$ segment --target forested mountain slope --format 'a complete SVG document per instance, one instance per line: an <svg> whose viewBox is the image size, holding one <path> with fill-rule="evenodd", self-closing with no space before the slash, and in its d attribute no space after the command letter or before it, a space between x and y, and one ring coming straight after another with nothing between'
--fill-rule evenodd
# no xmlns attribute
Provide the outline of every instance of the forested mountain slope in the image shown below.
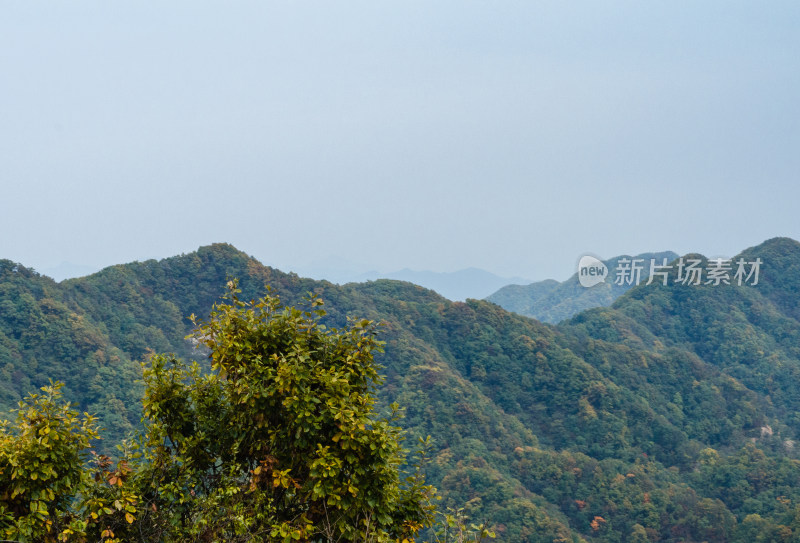
<svg viewBox="0 0 800 543"><path fill-rule="evenodd" d="M797 298L800 291L800 243L779 238L743 252L743 258L764 260L759 285L643 285L620 297L611 308L589 310L556 327L522 317L483 300L456 304L413 284L386 280L341 286L304 279L266 267L228 245L218 244L174 258L111 267L88 277L58 283L5 260L0 267L0 397L5 410L22 395L53 379L66 381L68 397L100 415L110 443L132 428L138 421L136 375L147 350L175 352L186 358L199 355L184 338L190 329L188 314L206 315L231 277L238 277L245 298L261 296L268 286L290 305L312 291L324 297L329 325L341 325L349 315L383 321L385 383L379 393L385 404L397 400L406 410L405 425L413 435L434 437L428 475L445 496L445 505L462 506L476 519L489 518L503 541L750 541L792 541L800 536L800 465L793 445L798 433L800 346Z"/></svg>
<svg viewBox="0 0 800 543"><path fill-rule="evenodd" d="M609 272L604 281L590 288L586 288L580 285L577 273L561 283L551 279L525 285L519 284L506 285L487 297L488 301L495 303L508 310L545 322L556 324L589 308L609 306L632 287L633 282L621 281L617 282L617 272L621 261L627 261L628 266L633 261L637 261L637 266L641 266L640 279L645 283L649 276L651 260L658 266L666 259L669 263L679 256L671 251L653 253L645 253L634 256L618 256L604 261Z"/></svg>

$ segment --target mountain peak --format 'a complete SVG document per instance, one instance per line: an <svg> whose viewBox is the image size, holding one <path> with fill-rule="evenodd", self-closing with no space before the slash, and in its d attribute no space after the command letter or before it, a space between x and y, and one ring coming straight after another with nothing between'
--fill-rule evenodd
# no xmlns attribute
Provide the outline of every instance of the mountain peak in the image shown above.
<svg viewBox="0 0 800 543"><path fill-rule="evenodd" d="M743 253L754 253L759 251L768 252L776 252L785 255L793 253L797 253L800 254L800 242L788 237L775 237L765 241L758 245L743 251Z"/></svg>

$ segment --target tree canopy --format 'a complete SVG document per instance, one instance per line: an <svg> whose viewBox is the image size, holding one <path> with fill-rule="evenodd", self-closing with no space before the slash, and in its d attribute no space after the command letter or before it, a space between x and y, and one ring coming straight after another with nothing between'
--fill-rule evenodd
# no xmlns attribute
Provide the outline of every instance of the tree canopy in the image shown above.
<svg viewBox="0 0 800 543"><path fill-rule="evenodd" d="M399 412L396 404L382 417L376 409L373 390L381 380L373 355L382 349L373 321L358 320L339 330L321 325L323 300L309 295L304 308L284 307L275 295L244 303L235 281L229 282L227 298L215 305L208 320L198 321L191 339L210 360L210 370L167 354L152 354L144 369L143 429L140 437L123 445L118 462L99 456L87 467L87 446L98 435L92 417L81 418L70 407L58 402L58 386L49 387L43 396L34 395L22 402L16 427L0 429L0 511L0 534L24 540L181 541L408 541L433 520L433 486L426 485L418 464L409 463L402 445L403 433L394 423Z"/></svg>

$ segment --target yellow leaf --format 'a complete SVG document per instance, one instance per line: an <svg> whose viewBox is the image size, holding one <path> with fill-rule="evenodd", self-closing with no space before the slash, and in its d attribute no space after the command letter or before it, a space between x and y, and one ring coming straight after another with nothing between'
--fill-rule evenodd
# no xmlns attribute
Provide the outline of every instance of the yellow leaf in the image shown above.
<svg viewBox="0 0 800 543"><path fill-rule="evenodd" d="M126 519L129 524L133 523L134 521L134 516L130 513L126 513L125 516Z"/></svg>

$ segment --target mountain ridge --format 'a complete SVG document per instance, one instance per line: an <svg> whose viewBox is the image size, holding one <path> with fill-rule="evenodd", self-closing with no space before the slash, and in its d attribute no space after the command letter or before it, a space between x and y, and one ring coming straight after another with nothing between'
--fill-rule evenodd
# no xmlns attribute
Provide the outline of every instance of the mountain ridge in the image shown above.
<svg viewBox="0 0 800 543"><path fill-rule="evenodd" d="M446 506L467 506L469 515L495 521L501 541L634 541L634 533L653 541L747 541L746 528L758 520L763 533L793 532L793 509L780 509L776 496L800 502L800 492L788 482L800 480L797 453L785 444L798 438L796 378L800 357L794 345L800 329L791 304L799 277L782 277L777 269L765 263L762 287L665 286L655 285L633 287L610 307L591 309L555 326L509 312L487 301L454 302L414 284L387 280L341 285L307 279L265 266L229 244L214 244L185 255L110 267L90 276L58 283L7 261L0 262L0 397L5 405L52 377L67 381L66 391L83 408L98 412L115 440L137 424L135 378L149 349L190 357L198 355L183 338L190 329L187 314L204 315L224 291L227 279L238 276L245 299L262 295L267 284L288 304L297 304L308 291L324 298L327 324L340 327L350 315L382 321L384 384L378 391L383 406L394 400L407 407L404 425L413 436L433 435L436 444L428 467L430 479L443 491ZM784 264L793 274L800 256L800 243L770 241L743 251L745 257ZM762 470L775 475L757 486L749 474ZM714 482L726 473L739 494Z"/></svg>
<svg viewBox="0 0 800 543"><path fill-rule="evenodd" d="M609 306L633 285L622 282L618 283L615 272L621 260L626 259L630 261L640 259L645 265L641 272L641 279L646 280L649 275L649 264L651 260L655 262L671 261L679 257L676 253L668 251L653 253L643 253L635 256L621 255L603 261L609 271L603 282L588 288L579 283L577 272L562 283L551 279L526 285L507 285L485 298L508 310L552 324L556 324L577 314L584 310L596 307Z"/></svg>

